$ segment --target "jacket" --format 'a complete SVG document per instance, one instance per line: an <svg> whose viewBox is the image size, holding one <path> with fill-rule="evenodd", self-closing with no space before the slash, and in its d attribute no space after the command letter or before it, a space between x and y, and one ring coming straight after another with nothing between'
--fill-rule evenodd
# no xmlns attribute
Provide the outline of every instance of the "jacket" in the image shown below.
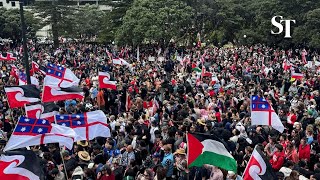
<svg viewBox="0 0 320 180"><path fill-rule="evenodd" d="M311 145L307 144L303 147L301 143L299 146L299 158L300 160L305 159L307 159L307 161L310 161L310 146Z"/></svg>
<svg viewBox="0 0 320 180"><path fill-rule="evenodd" d="M275 171L279 171L283 164L285 159L284 154L283 152L275 152L270 160L270 165L271 163L272 167Z"/></svg>

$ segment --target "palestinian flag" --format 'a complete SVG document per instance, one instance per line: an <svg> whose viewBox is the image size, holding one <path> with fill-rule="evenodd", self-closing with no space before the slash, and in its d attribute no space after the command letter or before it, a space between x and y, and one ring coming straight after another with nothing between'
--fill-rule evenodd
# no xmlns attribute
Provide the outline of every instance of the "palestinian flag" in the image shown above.
<svg viewBox="0 0 320 180"><path fill-rule="evenodd" d="M198 67L196 63L192 63L192 70L198 72L202 72L200 68Z"/></svg>
<svg viewBox="0 0 320 180"><path fill-rule="evenodd" d="M194 134L188 133L187 136L187 145L188 153L187 151L188 166L190 167L194 166L198 167L202 167L204 164L208 164L216 166L226 170L231 171L237 172L237 165L236 161L233 157L228 151L224 145L218 138L213 135L199 134Z"/></svg>

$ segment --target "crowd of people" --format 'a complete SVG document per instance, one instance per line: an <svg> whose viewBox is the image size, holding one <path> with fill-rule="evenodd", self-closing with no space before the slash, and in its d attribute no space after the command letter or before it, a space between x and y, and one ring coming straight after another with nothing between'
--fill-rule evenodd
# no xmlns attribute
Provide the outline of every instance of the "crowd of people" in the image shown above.
<svg viewBox="0 0 320 180"><path fill-rule="evenodd" d="M250 46L228 47L179 47L174 44L165 47L156 45L141 47L138 53L130 47L120 48L91 44L67 43L61 45L59 49L54 49L50 46L29 44L29 59L44 66L49 62L70 68L80 80L80 85L85 95L85 99L81 101L74 99L55 103L60 107L59 114L73 114L100 109L107 115L112 136L108 138L99 137L89 141L80 141L74 144L73 149L61 149L57 143L30 147L40 157L44 174L48 180L82 179L87 180L128 180L132 179L146 180L150 179L164 180L177 179L182 180L187 179L240 180L256 144L263 146L265 154L269 159L273 170L279 179L320 179L320 119L319 115L320 105L319 89L320 85L320 75L319 66L320 56L317 52L306 49L287 49L273 48L258 44ZM236 160L238 165L237 173L209 165L198 167L188 167L186 132L214 134L226 143L228 150ZM0 123L1 131L1 150L5 145L20 115L25 115L22 108L10 109L8 105L3 87L16 84L16 80L10 76L11 64L15 64L20 70L24 70L22 59L12 62L2 62L1 77ZM250 116L250 95L258 95L266 98L280 118L285 128L284 132L280 133L269 126L261 126L251 125ZM100 89L98 82L98 71L110 73L113 80L117 81L117 90ZM114 65L111 59L118 57L125 59L130 65ZM4 45L1 52L12 52L18 54L20 49ZM304 77L300 79L291 79L291 71L303 73ZM192 69L199 67L202 71L209 72L212 76L205 76ZM40 81L40 89L43 76L39 73L33 73Z"/></svg>

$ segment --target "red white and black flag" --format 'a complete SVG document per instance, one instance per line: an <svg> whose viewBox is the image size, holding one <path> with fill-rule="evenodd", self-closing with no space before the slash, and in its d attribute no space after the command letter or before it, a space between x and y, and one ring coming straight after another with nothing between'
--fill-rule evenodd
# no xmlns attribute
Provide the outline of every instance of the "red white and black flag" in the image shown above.
<svg viewBox="0 0 320 180"><path fill-rule="evenodd" d="M26 117L30 118L39 119L40 119L41 115L44 110L44 108L42 104L33 104L31 105L26 105L25 108Z"/></svg>
<svg viewBox="0 0 320 180"><path fill-rule="evenodd" d="M14 86L6 87L4 88L7 95L7 98L10 108L23 107L24 105L40 101L40 90L34 85L23 85L19 86Z"/></svg>
<svg viewBox="0 0 320 180"><path fill-rule="evenodd" d="M59 111L59 106L52 102L48 102L50 103L44 103L44 110L41 115L41 119L45 119L51 122L54 122L55 118L55 115L57 115Z"/></svg>
<svg viewBox="0 0 320 180"><path fill-rule="evenodd" d="M70 87L66 88L62 88L50 86L44 86L43 89L42 98L42 102L51 102L64 100L71 99L80 99L80 100L84 98L84 94L82 90L79 87L75 86Z"/></svg>
<svg viewBox="0 0 320 180"><path fill-rule="evenodd" d="M271 165L261 150L261 148L260 146L256 146L253 152L245 170L243 175L243 179L248 180L257 180L255 179L266 180L277 179L275 174L273 170Z"/></svg>
<svg viewBox="0 0 320 180"><path fill-rule="evenodd" d="M5 180L41 180L45 178L41 169L39 160L35 153L32 151L8 151L3 153L0 157L0 179Z"/></svg>

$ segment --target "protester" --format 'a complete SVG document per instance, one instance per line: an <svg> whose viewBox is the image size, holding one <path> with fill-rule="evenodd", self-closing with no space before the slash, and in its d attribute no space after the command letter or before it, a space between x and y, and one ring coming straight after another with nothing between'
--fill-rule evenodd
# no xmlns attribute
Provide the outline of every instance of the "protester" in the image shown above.
<svg viewBox="0 0 320 180"><path fill-rule="evenodd" d="M243 46L225 48L221 47L180 47L173 43L168 46L154 45L141 46L138 57L133 48L128 46L121 50L114 46L70 42L62 45L57 50L49 46L37 45L33 51L28 52L29 58L41 66L51 63L70 69L80 81L78 84L85 96L84 100L74 99L54 102L58 107L58 115L73 114L101 110L106 115L111 137L98 137L76 142L72 149L61 149L58 144L42 145L34 149L40 159L45 160L44 172L47 179L84 179L88 180L139 179L218 179L241 179L257 145L261 146L267 158L266 162L271 164L272 172L281 179L292 179L303 178L318 179L320 171L319 158L320 149L319 144L320 123L319 119L320 101L319 91L320 83L319 66L320 56L316 50L306 49L306 55L304 49L294 48L285 50L258 44L247 47ZM228 151L238 161L237 173L207 164L197 167L189 167L186 133L198 133L215 135L221 140ZM252 95L264 97L278 115L285 129L282 133L269 126L252 124ZM6 144L11 135L20 116L25 116L24 108L10 108L4 90L0 90L1 97L0 102L1 113L0 150ZM11 72L13 63L23 72L24 68L22 61L20 57L14 63L2 61L1 86L17 85L18 81ZM100 88L99 72L109 72L111 81L116 81L116 89ZM37 71L33 73L39 80L41 90L45 75ZM303 73L303 78L291 78L291 72ZM6 47L12 52L19 56L19 47ZM126 60L124 64L117 64L110 58ZM36 44L28 43L29 50ZM309 62L303 63L302 58L307 58ZM107 52L111 52L113 57L109 58ZM307 66L313 62L312 68Z"/></svg>

